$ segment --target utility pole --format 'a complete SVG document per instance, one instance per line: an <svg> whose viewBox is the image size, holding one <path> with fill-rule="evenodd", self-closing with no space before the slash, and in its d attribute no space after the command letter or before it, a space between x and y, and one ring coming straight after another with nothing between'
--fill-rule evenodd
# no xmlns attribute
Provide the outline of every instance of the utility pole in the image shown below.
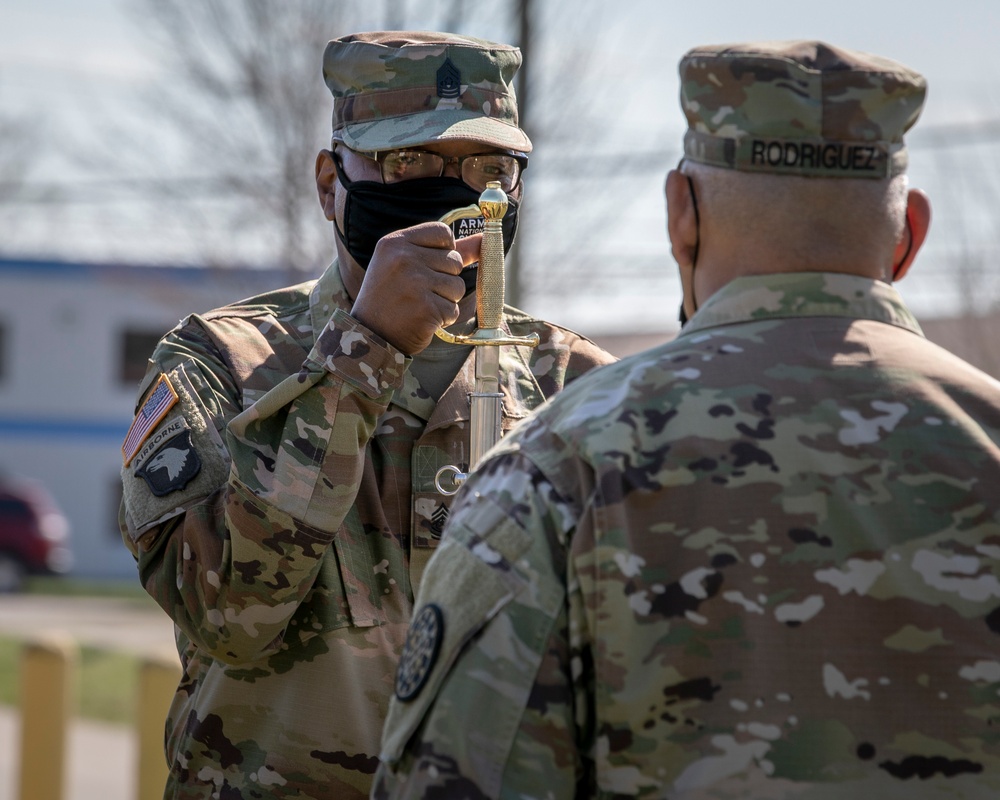
<svg viewBox="0 0 1000 800"><path fill-rule="evenodd" d="M528 131L527 122L530 118L528 113L531 82L529 75L532 65L531 54L531 16L530 12L531 0L517 0L518 26L518 44L522 53L522 64L517 77L516 93L518 101L519 123L521 128ZM520 308L522 297L521 266L519 254L521 248L516 240L505 260L506 272L505 280L506 288L506 302ZM519 219L519 226L523 231L525 219L522 215Z"/></svg>

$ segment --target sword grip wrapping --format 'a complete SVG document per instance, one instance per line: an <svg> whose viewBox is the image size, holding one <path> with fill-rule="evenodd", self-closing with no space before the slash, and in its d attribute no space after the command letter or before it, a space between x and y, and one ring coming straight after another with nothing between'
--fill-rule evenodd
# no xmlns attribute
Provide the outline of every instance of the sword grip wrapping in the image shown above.
<svg viewBox="0 0 1000 800"><path fill-rule="evenodd" d="M506 195L500 187L499 182L489 182L479 201L479 206L485 220L477 279L477 314L479 327L483 329L499 329L502 323L505 286L504 248L502 228L502 220L506 212L508 204Z"/></svg>

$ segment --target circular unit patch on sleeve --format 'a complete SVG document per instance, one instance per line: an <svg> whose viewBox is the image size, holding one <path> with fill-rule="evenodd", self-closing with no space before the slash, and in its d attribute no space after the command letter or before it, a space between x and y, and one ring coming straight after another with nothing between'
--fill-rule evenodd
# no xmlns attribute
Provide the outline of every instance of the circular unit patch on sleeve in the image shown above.
<svg viewBox="0 0 1000 800"><path fill-rule="evenodd" d="M424 606L412 620L397 670L395 692L396 697L403 702L411 701L419 694L426 682L438 657L444 630L443 615L440 607L433 603Z"/></svg>

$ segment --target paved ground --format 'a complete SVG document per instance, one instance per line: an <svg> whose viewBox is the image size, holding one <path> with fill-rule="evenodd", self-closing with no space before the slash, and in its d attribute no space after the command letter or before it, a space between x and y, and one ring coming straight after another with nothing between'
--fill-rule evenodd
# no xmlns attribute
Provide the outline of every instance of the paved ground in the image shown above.
<svg viewBox="0 0 1000 800"><path fill-rule="evenodd" d="M147 606L134 600L111 598L65 597L24 594L0 595L0 633L27 636L40 631L51 630L68 632L83 644L124 650L135 653L145 653L155 650L173 652L172 624L167 616L150 601Z"/></svg>
<svg viewBox="0 0 1000 800"><path fill-rule="evenodd" d="M137 768L137 748L131 730L126 727L90 721L78 721L73 727L70 735L65 800L134 800L136 794ZM17 796L20 769L19 716L13 708L0 706L0 800L31 800Z"/></svg>
<svg viewBox="0 0 1000 800"><path fill-rule="evenodd" d="M0 595L0 634L24 636L47 630L68 632L83 644L140 653L173 653L172 626L165 614L153 606L143 607L125 599L67 598L27 595ZM70 733L65 800L135 800L138 752L133 730L127 726L77 720ZM20 718L17 709L0 706L0 800L32 800L17 797L20 756Z"/></svg>

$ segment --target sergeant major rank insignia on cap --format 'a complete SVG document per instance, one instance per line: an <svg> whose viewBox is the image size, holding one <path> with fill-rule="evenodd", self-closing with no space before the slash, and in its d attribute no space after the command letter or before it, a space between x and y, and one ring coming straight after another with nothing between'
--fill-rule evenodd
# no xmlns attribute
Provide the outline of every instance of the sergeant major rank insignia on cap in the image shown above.
<svg viewBox="0 0 1000 800"><path fill-rule="evenodd" d="M437 92L438 97L446 99L454 99L458 98L461 92L460 88L461 84L461 76L459 71L450 58L446 58L443 64L438 70L436 74Z"/></svg>
<svg viewBox="0 0 1000 800"><path fill-rule="evenodd" d="M397 670L395 692L397 698L401 701L406 702L415 699L426 683L438 656L444 631L443 613L436 604L431 603L423 607L412 620Z"/></svg>

